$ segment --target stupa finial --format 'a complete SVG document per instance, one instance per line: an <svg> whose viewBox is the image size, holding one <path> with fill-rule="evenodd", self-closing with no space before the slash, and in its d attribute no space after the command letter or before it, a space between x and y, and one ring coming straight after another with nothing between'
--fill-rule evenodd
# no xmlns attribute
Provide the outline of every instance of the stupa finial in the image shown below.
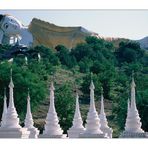
<svg viewBox="0 0 148 148"><path fill-rule="evenodd" d="M28 95L27 100L30 101L30 89L28 87Z"/></svg>
<svg viewBox="0 0 148 148"><path fill-rule="evenodd" d="M12 67L10 70L10 78L9 89L10 87L13 88L14 86L12 78Z"/></svg>
<svg viewBox="0 0 148 148"><path fill-rule="evenodd" d="M134 86L132 87L136 87L134 79L134 74L135 76L134 71L132 71L132 80L131 87Z"/></svg>
<svg viewBox="0 0 148 148"><path fill-rule="evenodd" d="M89 86L90 90L94 90L95 88L93 81L94 80L91 80L90 87Z"/></svg>
<svg viewBox="0 0 148 148"><path fill-rule="evenodd" d="M101 85L101 95L103 95L103 87Z"/></svg>

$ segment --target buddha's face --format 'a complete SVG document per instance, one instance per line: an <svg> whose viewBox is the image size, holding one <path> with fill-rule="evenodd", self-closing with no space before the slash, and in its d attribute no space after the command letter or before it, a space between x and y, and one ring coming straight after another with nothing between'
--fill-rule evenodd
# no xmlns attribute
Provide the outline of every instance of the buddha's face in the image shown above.
<svg viewBox="0 0 148 148"><path fill-rule="evenodd" d="M1 23L1 28L3 31L5 35L10 36L16 35L20 34L20 31L22 27L22 25L17 19L12 16L5 16Z"/></svg>

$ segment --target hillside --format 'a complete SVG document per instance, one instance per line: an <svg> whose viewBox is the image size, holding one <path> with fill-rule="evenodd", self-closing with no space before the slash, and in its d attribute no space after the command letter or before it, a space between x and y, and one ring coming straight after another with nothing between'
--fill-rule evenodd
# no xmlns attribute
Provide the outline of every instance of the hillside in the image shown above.
<svg viewBox="0 0 148 148"><path fill-rule="evenodd" d="M35 124L41 131L41 133L44 127L45 121L49 107L49 98L45 98L47 99L42 102L41 103L37 109L33 112L33 116ZM76 75L73 75L73 73L71 71L62 69L63 68L58 68L57 72L55 74L55 80L56 88L63 84L61 83L69 82L74 83L75 81L74 77L75 78L77 79L81 79L86 75L80 73ZM113 137L118 137L119 132L119 128L112 120L113 117L112 112L112 101L108 100L105 99L104 102L105 110L107 118L108 118L109 126L111 126L113 129L114 130ZM80 103L80 108L82 117L85 122L87 115L89 108L89 104L86 104ZM96 109L99 113L100 111L100 97L98 102L98 99L99 95L97 98L97 101L95 101L96 105ZM82 93L79 89L79 94L81 98ZM72 93L75 95L75 92ZM75 89L74 87L73 90ZM77 87L79 87L78 85Z"/></svg>
<svg viewBox="0 0 148 148"><path fill-rule="evenodd" d="M78 91L80 98L80 106L84 123L86 123L86 118L89 106L90 85L91 79L94 81L95 89L95 101L98 112L101 106L99 105L101 88L103 88L105 103L105 112L107 113L108 123L114 129L113 137L118 137L124 128L125 124L127 108L127 99L130 98L130 86L132 71L135 71L136 95L136 102L142 123L142 127L146 132L148 129L148 122L147 118L148 108L148 102L147 98L148 94L147 84L148 78L147 72L148 56L145 50L141 49L138 43L126 41L121 43L119 47L115 47L115 45L110 42L100 38L90 36L85 39L85 43L75 45L77 46L70 51L69 49L62 45L57 46L56 50L42 46L37 46L28 50L37 54L29 54L27 64L24 57L27 55L19 54L14 56L13 63L3 59L0 62L0 115L2 115L3 103L3 96L4 88L7 87L7 96L9 96L9 90L8 86L10 81L10 70L12 67L13 71L14 91L15 105L20 118L21 125L24 125L24 120L26 112L26 100L29 87L31 100L31 107L36 127L42 131L49 105L49 85L53 79L55 86L55 100L56 110L58 114L60 124L65 133L71 127L75 106L75 92ZM10 46L2 45L0 48L0 54L3 54L5 51L10 49ZM41 59L38 58L37 53L40 53Z"/></svg>
<svg viewBox="0 0 148 148"><path fill-rule="evenodd" d="M136 41L139 42L141 47L141 48L146 49L148 49L148 37L145 37L139 40Z"/></svg>

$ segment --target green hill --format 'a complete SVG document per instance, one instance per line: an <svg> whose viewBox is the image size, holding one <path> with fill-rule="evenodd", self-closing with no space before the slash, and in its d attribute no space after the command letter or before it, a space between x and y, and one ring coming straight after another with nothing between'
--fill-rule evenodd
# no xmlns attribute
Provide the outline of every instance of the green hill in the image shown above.
<svg viewBox="0 0 148 148"><path fill-rule="evenodd" d="M52 79L55 85L55 99L56 109L58 114L61 127L63 128L65 133L71 127L75 105L75 92L77 89L80 97L80 106L84 123L84 125L89 106L89 90L90 80L93 79L95 86L95 97L96 107L99 112L101 87L103 87L105 100L105 111L106 111L109 124L114 129L113 137L118 137L120 133L124 128L127 108L127 100L130 95L130 84L132 71L135 71L136 93L136 101L140 116L143 124L142 128L147 131L148 127L147 112L148 114L148 85L147 87L148 73L147 69L148 61L148 56L145 50L141 49L139 44L135 42L129 41L120 42L118 47L111 42L93 37L86 37L86 43L77 44L71 51L62 45L58 45L55 50L42 46L37 46L28 50L33 50L41 55L41 60L39 61L37 57L31 54L28 57L28 61L27 65L22 54L14 57L13 63L8 62L7 60L1 59L0 70L0 115L2 114L3 102L3 95L4 87L7 87L7 97L8 95L8 86L9 82L10 68L13 68L14 93L15 103L22 125L24 124L24 119L26 111L26 101L28 88L30 88L31 104L35 124L42 132L49 105L49 85ZM2 54L11 47L8 46L0 46L0 54Z"/></svg>

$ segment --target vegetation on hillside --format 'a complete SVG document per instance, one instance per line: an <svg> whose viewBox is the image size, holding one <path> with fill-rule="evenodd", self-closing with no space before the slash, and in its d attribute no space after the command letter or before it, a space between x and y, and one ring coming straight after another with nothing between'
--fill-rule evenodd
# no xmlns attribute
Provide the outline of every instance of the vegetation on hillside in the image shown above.
<svg viewBox="0 0 148 148"><path fill-rule="evenodd" d="M75 91L76 87L79 88L80 94L80 103L84 105L89 105L89 92L90 78L94 79L95 89L95 97L96 101L100 99L100 91L102 86L104 90L104 97L112 102L112 111L111 116L107 118L113 123L115 123L119 130L123 130L125 122L127 107L127 100L130 96L130 83L132 70L135 74L136 90L136 97L137 105L143 125L144 130L148 131L148 121L147 117L148 109L148 68L148 56L145 50L141 49L138 43L130 41L120 42L119 46L115 47L113 43L94 37L86 37L86 43L78 44L74 49L68 49L62 45L58 45L54 50L43 46L37 46L31 49L41 54L41 61L38 61L37 57L30 55L28 58L28 64L25 63L24 56L20 55L14 58L13 64L3 59L0 64L0 113L2 113L4 87L7 87L7 97L8 95L8 86L9 82L10 68L13 68L14 92L15 102L22 124L23 122L26 110L26 100L28 87L30 90L32 110L35 111L38 107L40 102L47 100L49 93L49 84L54 75L61 69L64 69L73 73L74 82L67 80L65 81L61 80L61 83L55 84L56 86L55 98L56 106L61 125L65 132L69 129L72 123L75 103ZM7 45L0 46L0 54L5 53L3 52L11 47ZM115 137L119 136L119 132L114 135Z"/></svg>

